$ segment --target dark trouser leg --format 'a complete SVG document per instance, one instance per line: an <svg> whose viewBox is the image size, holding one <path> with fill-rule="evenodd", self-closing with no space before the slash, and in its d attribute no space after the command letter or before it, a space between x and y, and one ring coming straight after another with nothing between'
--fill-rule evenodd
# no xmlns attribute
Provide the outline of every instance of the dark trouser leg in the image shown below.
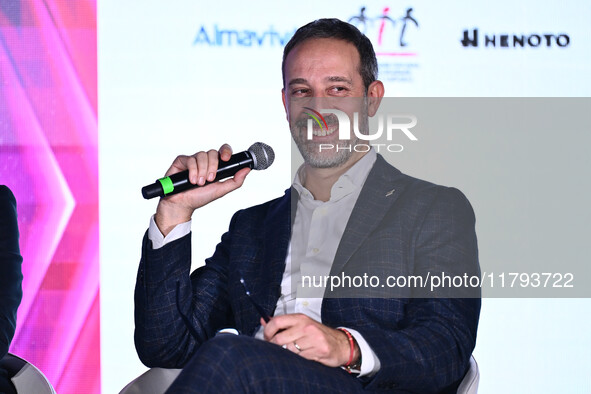
<svg viewBox="0 0 591 394"><path fill-rule="evenodd" d="M8 374L4 369L0 368L0 393L5 394L16 394L16 390L10 379Z"/></svg>
<svg viewBox="0 0 591 394"><path fill-rule="evenodd" d="M276 345L246 336L237 336L228 334L215 337L202 345L166 393L270 393L276 394L297 393L361 393L363 389L360 381L340 368L330 368L316 362L307 360Z"/></svg>

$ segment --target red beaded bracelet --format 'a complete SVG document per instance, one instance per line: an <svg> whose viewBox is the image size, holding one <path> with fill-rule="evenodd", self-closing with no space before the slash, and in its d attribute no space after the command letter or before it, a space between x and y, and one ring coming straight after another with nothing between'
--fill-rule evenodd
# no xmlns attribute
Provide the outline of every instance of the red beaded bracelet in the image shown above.
<svg viewBox="0 0 591 394"><path fill-rule="evenodd" d="M338 329L346 334L350 345L350 354L348 362L344 365L344 366L350 374L351 372L349 367L353 361L355 346L353 337L350 332L346 329L342 328L338 328Z"/></svg>

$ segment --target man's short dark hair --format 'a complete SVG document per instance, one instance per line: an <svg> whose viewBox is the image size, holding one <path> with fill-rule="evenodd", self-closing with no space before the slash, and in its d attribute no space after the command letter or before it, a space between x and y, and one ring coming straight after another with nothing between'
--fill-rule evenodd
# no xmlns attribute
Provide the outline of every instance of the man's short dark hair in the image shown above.
<svg viewBox="0 0 591 394"><path fill-rule="evenodd" d="M372 45L370 40L354 26L335 18L330 19L319 19L309 23L299 28L284 48L282 67L283 82L285 87L285 64L288 54L298 45L309 39L322 38L331 38L343 40L356 46L360 59L359 72L363 80L366 91L371 83L377 79L378 71L377 59Z"/></svg>

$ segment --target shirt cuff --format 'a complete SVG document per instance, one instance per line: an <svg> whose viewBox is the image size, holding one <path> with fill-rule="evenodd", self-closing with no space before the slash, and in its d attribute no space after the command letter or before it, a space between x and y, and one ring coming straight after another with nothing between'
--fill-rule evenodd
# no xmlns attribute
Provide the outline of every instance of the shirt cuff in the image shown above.
<svg viewBox="0 0 591 394"><path fill-rule="evenodd" d="M349 331L356 341L359 347L362 357L362 361L361 366L358 377L370 377L377 373L381 367L381 364L378 357L373 351L369 345L358 331L349 328L343 327Z"/></svg>
<svg viewBox="0 0 591 394"><path fill-rule="evenodd" d="M157 226L154 219L154 215L151 216L148 232L148 238L152 243L152 247L154 250L162 247L169 243L181 238L190 233L192 220L176 225L170 233L165 237L163 235Z"/></svg>

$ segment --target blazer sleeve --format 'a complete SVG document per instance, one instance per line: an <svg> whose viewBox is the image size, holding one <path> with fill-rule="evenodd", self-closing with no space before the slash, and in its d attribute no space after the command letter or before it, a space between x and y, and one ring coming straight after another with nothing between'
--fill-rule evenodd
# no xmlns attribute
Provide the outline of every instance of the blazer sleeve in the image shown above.
<svg viewBox="0 0 591 394"><path fill-rule="evenodd" d="M16 319L17 309L21 301L22 295L22 281L23 277L21 268L22 258L20 254L19 241L19 233L17 221L16 201L12 193L6 186L0 185L0 358L6 355L11 341L14 335L16 327Z"/></svg>
<svg viewBox="0 0 591 394"><path fill-rule="evenodd" d="M141 361L148 367L180 368L186 364L198 346L215 335L216 331L223 327L230 327L234 324L227 290L228 260L228 252L235 215L230 225L230 231L224 234L213 256L207 260L206 264L190 274L191 264L191 233L158 249L154 250L146 232L143 240L142 253L135 289L135 346ZM181 313L189 319L188 323L183 320Z"/></svg>
<svg viewBox="0 0 591 394"><path fill-rule="evenodd" d="M423 292L420 297L403 300L392 300L392 302L404 302L404 316L393 329L383 328L389 323L382 321L375 325L359 330L380 359L381 369L369 382L367 389L403 390L410 392L432 393L455 392L455 388L467 370L470 357L475 346L481 301L479 290L468 297L462 298L452 293L443 293L457 297L427 296ZM425 276L428 271L433 274L444 272L450 275L480 275L475 229L475 217L471 206L463 194L457 189L440 187L421 220L417 222L412 234L410 249L416 273Z"/></svg>

